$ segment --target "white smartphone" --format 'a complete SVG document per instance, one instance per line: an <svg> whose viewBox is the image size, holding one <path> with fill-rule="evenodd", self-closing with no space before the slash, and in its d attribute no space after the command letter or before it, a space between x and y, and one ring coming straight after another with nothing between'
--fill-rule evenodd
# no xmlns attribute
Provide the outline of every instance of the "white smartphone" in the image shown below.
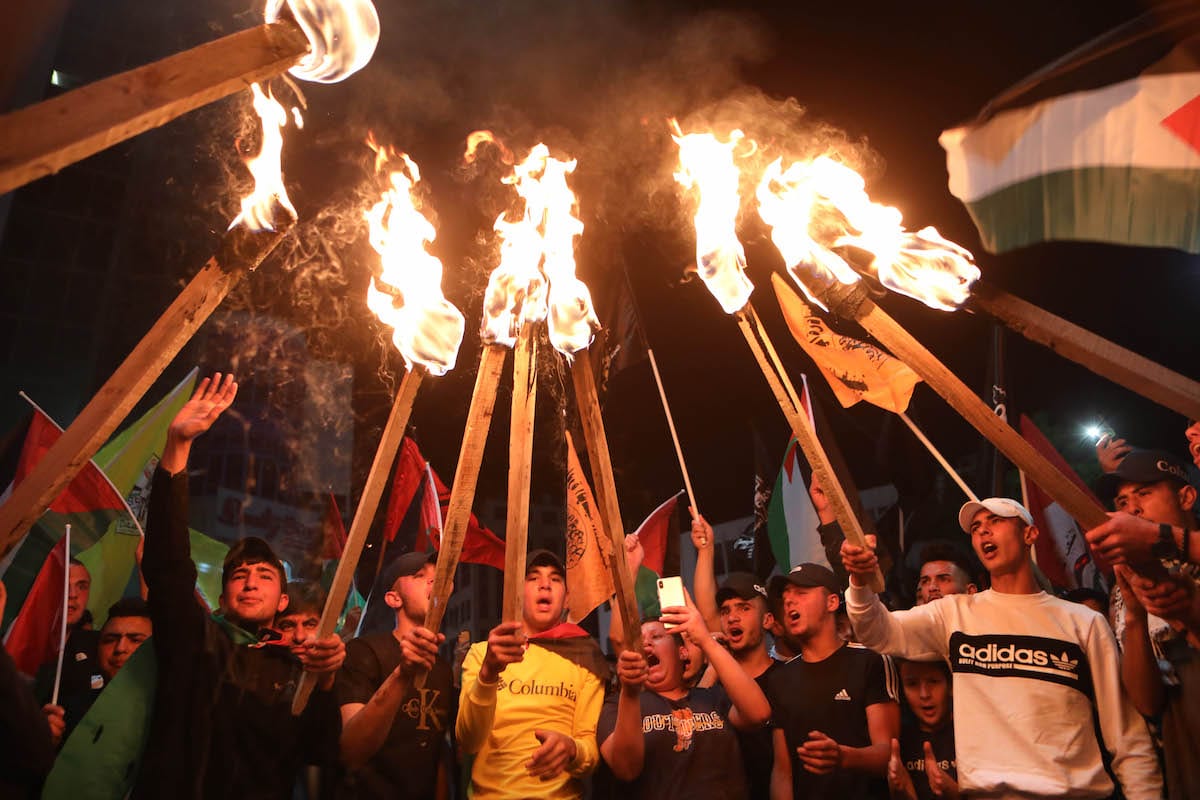
<svg viewBox="0 0 1200 800"><path fill-rule="evenodd" d="M672 607L685 607L686 603L682 579L678 576L671 576L658 579L657 587L660 610ZM664 628L669 630L677 626L664 622Z"/></svg>

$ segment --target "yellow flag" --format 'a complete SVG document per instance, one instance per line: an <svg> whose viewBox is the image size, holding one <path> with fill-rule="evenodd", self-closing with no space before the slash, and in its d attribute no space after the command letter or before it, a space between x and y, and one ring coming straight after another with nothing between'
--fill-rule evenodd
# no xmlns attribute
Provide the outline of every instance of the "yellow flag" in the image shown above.
<svg viewBox="0 0 1200 800"><path fill-rule="evenodd" d="M890 412L901 413L907 410L915 385L921 380L907 365L875 346L833 332L804 300L776 272L772 280L784 317L793 336L815 363L843 407L850 407L863 399Z"/></svg>
<svg viewBox="0 0 1200 800"><path fill-rule="evenodd" d="M598 518L598 513L591 489L585 477L571 438L568 432L566 551L569 621L577 623L587 616L590 612L613 595L614 590L608 564L612 554L612 544L604 534Z"/></svg>

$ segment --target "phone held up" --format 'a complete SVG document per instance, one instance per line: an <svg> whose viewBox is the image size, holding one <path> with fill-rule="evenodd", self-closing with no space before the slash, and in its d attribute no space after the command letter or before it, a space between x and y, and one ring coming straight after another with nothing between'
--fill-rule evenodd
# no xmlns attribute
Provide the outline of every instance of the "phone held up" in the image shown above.
<svg viewBox="0 0 1200 800"><path fill-rule="evenodd" d="M658 579L657 587L660 610L672 607L685 607L686 603L682 579L678 576L669 576ZM665 622L663 627L669 630L677 626Z"/></svg>

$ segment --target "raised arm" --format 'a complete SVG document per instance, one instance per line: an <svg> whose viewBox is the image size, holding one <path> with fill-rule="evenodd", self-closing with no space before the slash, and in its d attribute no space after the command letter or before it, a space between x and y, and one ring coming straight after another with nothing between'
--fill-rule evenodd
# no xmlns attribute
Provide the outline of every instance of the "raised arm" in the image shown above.
<svg viewBox="0 0 1200 800"><path fill-rule="evenodd" d="M842 560L849 577L849 586L846 592L846 608L855 633L861 643L876 652L917 660L934 660L946 657L949 633L939 609L939 602L929 603L906 611L890 612L884 607L875 592L866 586L878 563L873 547L875 536L867 535L868 548L860 548L847 541L843 543L841 550Z"/></svg>
<svg viewBox="0 0 1200 800"><path fill-rule="evenodd" d="M686 607L672 607L662 610L662 622L679 626L679 631L688 635L701 649L714 669L732 704L729 717L734 727L743 730L751 730L761 727L770 717L770 706L762 690L754 679L742 668L728 651L709 635L698 609L690 604Z"/></svg>
<svg viewBox="0 0 1200 800"><path fill-rule="evenodd" d="M633 533L625 536L624 542L626 563L630 575L636 583L637 576L644 559L645 551L637 534ZM625 649L623 616L620 607L620 603L613 601L610 606L611 610L608 634L612 652L619 653Z"/></svg>
<svg viewBox="0 0 1200 800"><path fill-rule="evenodd" d="M617 671L620 682L616 720L612 733L600 744L600 753L618 780L625 782L633 782L643 772L645 751L640 699L647 672L647 664L643 654L633 650L624 650L618 658Z"/></svg>
<svg viewBox="0 0 1200 800"><path fill-rule="evenodd" d="M437 657L438 643L445 638L422 627L417 627L405 635L401 643L402 664L390 673L365 702L343 702L340 707L342 729L339 744L342 763L351 770L360 768L376 755L386 740L405 696L412 684L412 676L418 671L427 672L433 668ZM358 696L357 687L360 679L353 660L348 660L343 675L338 679L342 686L338 691L348 696Z"/></svg>
<svg viewBox="0 0 1200 800"><path fill-rule="evenodd" d="M714 569L715 546L712 528L703 517L698 514L693 517L691 532L691 539L697 553L696 565L693 577L693 586L696 604L709 631L716 632L721 631L719 610L716 601L717 588Z"/></svg>

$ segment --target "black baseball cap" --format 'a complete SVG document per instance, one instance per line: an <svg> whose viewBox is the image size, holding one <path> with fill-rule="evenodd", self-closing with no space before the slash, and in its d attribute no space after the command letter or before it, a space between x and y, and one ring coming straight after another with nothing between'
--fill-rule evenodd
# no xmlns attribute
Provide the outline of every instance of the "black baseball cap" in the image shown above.
<svg viewBox="0 0 1200 800"><path fill-rule="evenodd" d="M716 601L718 606L728 599L734 598L749 600L755 597L760 597L765 600L767 599L767 591L765 586L753 575L747 572L736 571L728 574L716 592Z"/></svg>
<svg viewBox="0 0 1200 800"><path fill-rule="evenodd" d="M788 574L775 576L771 580L769 586L769 595L772 601L781 596L788 585L800 587L822 587L834 594L840 594L842 587L834 574L829 568L809 561L795 566Z"/></svg>
<svg viewBox="0 0 1200 800"><path fill-rule="evenodd" d="M385 591L390 591L401 577L410 577L417 574L426 564L436 563L437 552L409 552L401 555L391 561L383 570L381 584Z"/></svg>
<svg viewBox="0 0 1200 800"><path fill-rule="evenodd" d="M558 555L551 551L546 549L537 549L528 553L526 561L526 573L537 567L549 566L556 570L566 580L566 569L562 560Z"/></svg>
<svg viewBox="0 0 1200 800"><path fill-rule="evenodd" d="M287 580L287 574L283 564L266 541L258 537L245 537L234 543L224 558L222 570L222 585L227 582L233 570L245 564L264 563L273 567L280 573L281 589Z"/></svg>
<svg viewBox="0 0 1200 800"><path fill-rule="evenodd" d="M1126 483L1153 483L1164 480L1172 480L1181 485L1188 484L1187 465L1183 460L1168 451L1155 449L1133 449L1123 458L1115 471L1103 474L1093 485L1097 493L1105 502L1111 504L1121 486Z"/></svg>

